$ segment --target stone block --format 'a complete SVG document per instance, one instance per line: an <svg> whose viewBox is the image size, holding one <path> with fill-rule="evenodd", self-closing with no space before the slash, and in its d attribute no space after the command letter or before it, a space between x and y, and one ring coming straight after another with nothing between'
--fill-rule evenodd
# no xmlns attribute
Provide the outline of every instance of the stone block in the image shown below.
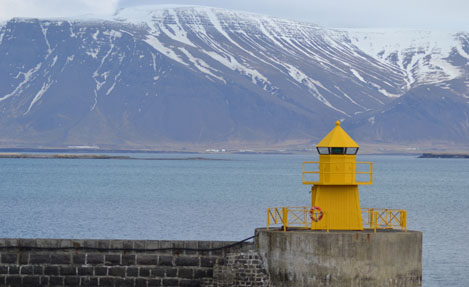
<svg viewBox="0 0 469 287"><path fill-rule="evenodd" d="M29 264L29 253L27 252L20 252L18 256L18 261L20 265L24 265Z"/></svg>
<svg viewBox="0 0 469 287"><path fill-rule="evenodd" d="M198 241L186 241L184 245L184 248L191 249L198 249ZM184 254L189 255L194 255L199 253L198 251L194 250L184 250Z"/></svg>
<svg viewBox="0 0 469 287"><path fill-rule="evenodd" d="M3 265L1 266L0 267L0 274L8 274L8 266Z"/></svg>
<svg viewBox="0 0 469 287"><path fill-rule="evenodd" d="M19 274L19 267L17 266L9 266L9 274Z"/></svg>
<svg viewBox="0 0 469 287"><path fill-rule="evenodd" d="M181 279L178 286L185 287L199 287L201 284L200 280L194 280L196 279L189 280L191 279Z"/></svg>
<svg viewBox="0 0 469 287"><path fill-rule="evenodd" d="M207 269L195 269L194 274L194 279L198 279L207 277L211 277L213 276L213 272L212 269L205 268Z"/></svg>
<svg viewBox="0 0 469 287"><path fill-rule="evenodd" d="M178 270L177 277L182 278L189 279L193 279L194 277L194 269L188 268L179 268Z"/></svg>
<svg viewBox="0 0 469 287"><path fill-rule="evenodd" d="M73 266L60 266L60 275L65 276L73 275L77 275L77 268Z"/></svg>
<svg viewBox="0 0 469 287"><path fill-rule="evenodd" d="M31 265L24 265L20 267L20 274L23 275L32 275L33 273L33 266Z"/></svg>
<svg viewBox="0 0 469 287"><path fill-rule="evenodd" d="M99 277L93 277L89 276L91 277L81 277L80 282L81 285L84 286L98 286L98 281Z"/></svg>
<svg viewBox="0 0 469 287"><path fill-rule="evenodd" d="M80 277L74 276L66 276L64 279L64 285L67 286L78 286L80 283Z"/></svg>
<svg viewBox="0 0 469 287"><path fill-rule="evenodd" d="M100 265L104 264L104 256L103 254L93 253L89 253L91 254L87 254L86 258L87 260L87 264L94 265Z"/></svg>
<svg viewBox="0 0 469 287"><path fill-rule="evenodd" d="M97 276L105 276L107 275L108 267L94 267L94 274Z"/></svg>
<svg viewBox="0 0 469 287"><path fill-rule="evenodd" d="M127 254L129 255L122 255L122 265L127 266L135 265L136 263L136 255L132 254Z"/></svg>
<svg viewBox="0 0 469 287"><path fill-rule="evenodd" d="M127 267L126 270L126 276L131 277L138 277L139 275L139 268L137 267Z"/></svg>
<svg viewBox="0 0 469 287"><path fill-rule="evenodd" d="M132 240L124 240L123 243L123 248L126 249L133 249L134 247L134 241Z"/></svg>
<svg viewBox="0 0 469 287"><path fill-rule="evenodd" d="M47 275L59 275L59 267L57 266L45 266L44 270L44 274Z"/></svg>
<svg viewBox="0 0 469 287"><path fill-rule="evenodd" d="M60 239L35 239L35 243L36 247L47 248L54 248L59 247L59 243Z"/></svg>
<svg viewBox="0 0 469 287"><path fill-rule="evenodd" d="M133 278L116 278L115 281L115 286L118 287L133 287L135 283L135 279Z"/></svg>
<svg viewBox="0 0 469 287"><path fill-rule="evenodd" d="M84 276L89 275L93 275L93 267L78 267L77 270L78 275Z"/></svg>
<svg viewBox="0 0 469 287"><path fill-rule="evenodd" d="M64 277L54 276L50 276L49 279L49 284L52 286L63 286L64 284Z"/></svg>
<svg viewBox="0 0 469 287"><path fill-rule="evenodd" d="M17 254L11 253L4 253L2 254L1 255L1 263L8 264L17 264Z"/></svg>
<svg viewBox="0 0 469 287"><path fill-rule="evenodd" d="M100 277L99 280L99 286L114 286L115 281L114 281L115 279L114 278L104 277Z"/></svg>
<svg viewBox="0 0 469 287"><path fill-rule="evenodd" d="M77 248L85 247L85 240L79 240L73 239L75 240L71 240L71 243L72 247ZM65 247L69 247L67 246L62 246ZM64 243L66 242L61 242Z"/></svg>
<svg viewBox="0 0 469 287"><path fill-rule="evenodd" d="M110 267L108 271L108 275L111 276L125 277L126 275L126 268L124 267Z"/></svg>
<svg viewBox="0 0 469 287"><path fill-rule="evenodd" d="M89 248L98 248L98 240L94 240L88 239L90 240L83 240L82 245L83 243L82 247Z"/></svg>
<svg viewBox="0 0 469 287"><path fill-rule="evenodd" d="M197 257L179 256L180 257L176 257L175 264L176 262L176 266L199 266L199 258Z"/></svg>
<svg viewBox="0 0 469 287"><path fill-rule="evenodd" d="M159 256L159 260L158 265L165 266L173 266L173 256Z"/></svg>
<svg viewBox="0 0 469 287"><path fill-rule="evenodd" d="M134 248L134 249L141 250L145 250L145 241L143 240L136 240L133 242Z"/></svg>
<svg viewBox="0 0 469 287"><path fill-rule="evenodd" d="M146 282L148 283L148 287L158 286L162 286L162 282L161 279L150 279Z"/></svg>
<svg viewBox="0 0 469 287"><path fill-rule="evenodd" d="M36 240L34 239L19 239L18 242L18 247L21 247L27 249L32 247L36 247Z"/></svg>
<svg viewBox="0 0 469 287"><path fill-rule="evenodd" d="M42 266L33 266L33 274L36 275L43 275L44 267Z"/></svg>
<svg viewBox="0 0 469 287"><path fill-rule="evenodd" d="M7 276L6 279L6 283L7 285L16 286L21 286L22 284L22 278L18 275L14 275L10 276Z"/></svg>
<svg viewBox="0 0 469 287"><path fill-rule="evenodd" d="M165 273L166 269L165 267L157 267L155 268L151 268L151 277L156 277L161 278L165 277Z"/></svg>
<svg viewBox="0 0 469 287"><path fill-rule="evenodd" d="M146 279L138 278L135 281L135 287L147 287L147 281Z"/></svg>
<svg viewBox="0 0 469 287"><path fill-rule="evenodd" d="M201 267L213 267L213 266L216 262L217 258L215 257L201 257Z"/></svg>
<svg viewBox="0 0 469 287"><path fill-rule="evenodd" d="M29 263L32 264L50 264L50 255L48 254L30 254L29 259Z"/></svg>
<svg viewBox="0 0 469 287"><path fill-rule="evenodd" d="M173 248L173 242L171 241L166 240L162 240L160 241L159 242L159 248L167 249L165 250L159 250L158 253L161 254L171 254L173 251L170 249Z"/></svg>
<svg viewBox="0 0 469 287"><path fill-rule="evenodd" d="M105 265L120 265L121 263L121 254L106 254L105 257Z"/></svg>
<svg viewBox="0 0 469 287"><path fill-rule="evenodd" d="M137 257L137 264L140 265L157 265L158 263L158 259L157 255L155 255L139 254Z"/></svg>
<svg viewBox="0 0 469 287"><path fill-rule="evenodd" d="M43 286L50 286L49 279L49 277L47 276L41 276L40 279L40 285Z"/></svg>
<svg viewBox="0 0 469 287"><path fill-rule="evenodd" d="M160 241L152 240L147 240L149 241L145 241L145 248L146 250L159 249L160 247Z"/></svg>
<svg viewBox="0 0 469 287"><path fill-rule="evenodd" d="M139 276L142 277L149 277L150 275L150 268L141 267L139 271Z"/></svg>
<svg viewBox="0 0 469 287"><path fill-rule="evenodd" d="M22 285L25 286L39 286L41 281L40 280L40 276L24 276L23 278Z"/></svg>
<svg viewBox="0 0 469 287"><path fill-rule="evenodd" d="M84 265L86 262L86 254L73 254L72 260L73 264L78 265Z"/></svg>
<svg viewBox="0 0 469 287"><path fill-rule="evenodd" d="M211 241L198 241L197 244L197 248L200 249L211 249Z"/></svg>
<svg viewBox="0 0 469 287"><path fill-rule="evenodd" d="M18 243L19 240L17 239L4 239L4 246L11 247L15 247L19 246Z"/></svg>
<svg viewBox="0 0 469 287"><path fill-rule="evenodd" d="M71 254L51 254L50 259L51 264L63 265L72 263L71 262Z"/></svg>
<svg viewBox="0 0 469 287"><path fill-rule="evenodd" d="M109 248L112 249L123 249L124 247L124 243L123 245L124 241L122 240L113 240L109 241Z"/></svg>
<svg viewBox="0 0 469 287"><path fill-rule="evenodd" d="M179 286L179 280L177 279L163 279L162 282L162 286Z"/></svg>

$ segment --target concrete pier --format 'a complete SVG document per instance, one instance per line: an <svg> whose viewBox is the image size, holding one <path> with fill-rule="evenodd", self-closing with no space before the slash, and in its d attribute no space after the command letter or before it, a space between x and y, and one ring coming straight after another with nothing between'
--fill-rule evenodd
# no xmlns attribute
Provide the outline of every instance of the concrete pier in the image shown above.
<svg viewBox="0 0 469 287"><path fill-rule="evenodd" d="M294 286L298 287L305 286L371 286L388 287L421 286L422 272L422 233L417 231L410 231L406 232L389 230L378 230L377 234L372 231L333 231L329 232L306 230L291 230L284 232L277 229L263 229L257 229L256 247L264 258L267 270L273 287Z"/></svg>

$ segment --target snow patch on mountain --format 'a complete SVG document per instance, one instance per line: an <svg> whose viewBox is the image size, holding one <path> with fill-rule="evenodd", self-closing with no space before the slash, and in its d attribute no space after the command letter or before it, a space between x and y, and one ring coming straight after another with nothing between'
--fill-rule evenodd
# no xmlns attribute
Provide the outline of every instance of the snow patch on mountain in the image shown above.
<svg viewBox="0 0 469 287"><path fill-rule="evenodd" d="M405 72L407 85L407 89L419 85L436 83L451 80L460 77L462 74L460 68L449 63L447 59L454 48L461 47L458 39L454 33L438 31L411 30L375 29L344 29L348 34L352 43L365 53L384 63L393 65ZM461 54L460 49L456 50Z"/></svg>

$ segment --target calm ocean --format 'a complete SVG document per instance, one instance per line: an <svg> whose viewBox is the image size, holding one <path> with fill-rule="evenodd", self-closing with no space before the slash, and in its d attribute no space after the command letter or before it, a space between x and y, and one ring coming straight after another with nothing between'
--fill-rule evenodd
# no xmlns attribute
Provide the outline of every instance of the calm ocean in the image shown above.
<svg viewBox="0 0 469 287"><path fill-rule="evenodd" d="M239 240L252 236L255 228L265 226L266 208L278 206L304 206L310 203L309 187L301 184L301 161L318 160L312 155L204 155L204 157L224 160L108 160L86 159L0 159L0 237L43 238L164 239ZM423 278L425 287L442 286L469 287L469 160L459 159L420 159L410 156L378 156L358 155L359 161L372 161L374 169L374 183L370 186L359 186L362 207L407 209L409 229L423 231ZM136 157L182 158L194 156L177 154L130 154Z"/></svg>

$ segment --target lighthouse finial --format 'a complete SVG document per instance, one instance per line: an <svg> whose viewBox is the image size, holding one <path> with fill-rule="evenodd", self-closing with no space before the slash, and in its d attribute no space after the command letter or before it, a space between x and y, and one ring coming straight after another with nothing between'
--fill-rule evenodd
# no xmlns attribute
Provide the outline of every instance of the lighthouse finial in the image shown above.
<svg viewBox="0 0 469 287"><path fill-rule="evenodd" d="M336 122L336 126L340 126L340 121L338 119Z"/></svg>

